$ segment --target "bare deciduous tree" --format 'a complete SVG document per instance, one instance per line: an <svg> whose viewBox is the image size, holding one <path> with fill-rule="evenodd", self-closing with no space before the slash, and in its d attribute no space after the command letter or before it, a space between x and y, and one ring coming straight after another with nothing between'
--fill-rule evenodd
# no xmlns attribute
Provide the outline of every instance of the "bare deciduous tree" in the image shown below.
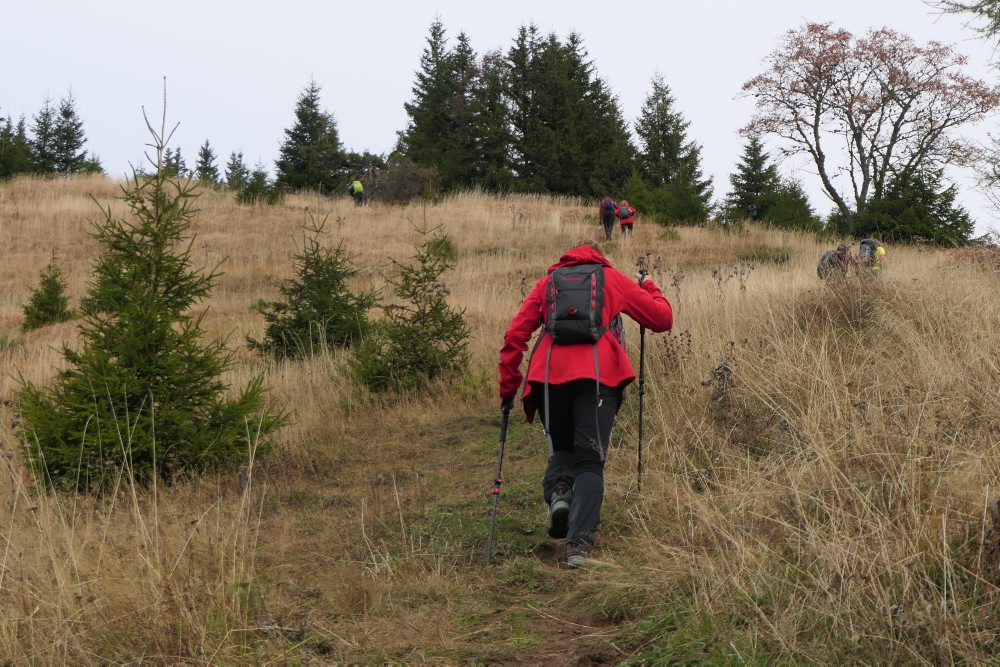
<svg viewBox="0 0 1000 667"><path fill-rule="evenodd" d="M782 149L785 155L804 153L812 158L825 190L842 214L863 210L867 201L883 194L890 175L912 173L929 166L969 164L977 154L972 144L953 133L954 128L980 119L1000 104L1000 90L961 72L967 59L947 45L932 41L921 47L908 36L886 29L873 30L858 38L829 24L808 23L785 34L779 47L768 56L768 70L743 84L744 93L756 99L756 113L744 132L773 134L785 140ZM850 191L839 190L833 179L840 173L848 177Z"/></svg>

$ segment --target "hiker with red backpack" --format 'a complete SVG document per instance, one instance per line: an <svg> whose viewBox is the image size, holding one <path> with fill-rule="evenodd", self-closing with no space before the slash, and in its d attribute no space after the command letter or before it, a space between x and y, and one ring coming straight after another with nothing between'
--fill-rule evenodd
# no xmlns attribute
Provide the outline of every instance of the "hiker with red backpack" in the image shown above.
<svg viewBox="0 0 1000 667"><path fill-rule="evenodd" d="M605 195L601 200L599 206L599 216L605 235L605 240L610 241L612 237L618 207L615 201L609 195Z"/></svg>
<svg viewBox="0 0 1000 667"><path fill-rule="evenodd" d="M567 564L574 567L586 566L589 561L604 495L603 469L612 427L627 385L637 377L624 348L620 314L624 313L643 326L658 332L670 330L673 320L671 305L644 271L639 273L637 282L611 266L596 243L589 240L567 251L530 290L505 334L499 362L499 391L505 415L511 408L523 378L519 367L533 332L542 327L529 361L522 402L529 423L539 412L549 445L549 459L542 485L550 516L549 536L566 539Z"/></svg>
<svg viewBox="0 0 1000 667"><path fill-rule="evenodd" d="M617 212L617 216L620 222L621 232L623 237L632 235L633 231L634 216L636 212L635 208L629 205L627 201L623 199L619 204Z"/></svg>

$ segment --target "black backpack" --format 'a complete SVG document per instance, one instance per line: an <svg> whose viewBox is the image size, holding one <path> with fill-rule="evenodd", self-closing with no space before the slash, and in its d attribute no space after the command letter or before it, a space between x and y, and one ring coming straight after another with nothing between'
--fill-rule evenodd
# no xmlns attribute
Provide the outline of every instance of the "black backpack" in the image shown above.
<svg viewBox="0 0 1000 667"><path fill-rule="evenodd" d="M601 326L604 303L604 291L605 283L603 266L596 264L584 264L558 268L551 273L546 287L545 306L545 330L557 345L582 344L595 344L609 329L613 331L617 340L623 345L623 328L620 314L611 320L608 326Z"/></svg>
<svg viewBox="0 0 1000 667"><path fill-rule="evenodd" d="M874 265L876 258L876 249L878 245L877 242L871 239L865 239L860 242L859 256L858 259L864 265L869 266Z"/></svg>
<svg viewBox="0 0 1000 667"><path fill-rule="evenodd" d="M614 215L616 210L615 202L609 197L608 197L603 200L602 207L603 213L606 215Z"/></svg>
<svg viewBox="0 0 1000 667"><path fill-rule="evenodd" d="M607 331L611 330L616 339L624 347L623 323L620 314L615 316L607 326L601 326L604 303L605 278L602 264L582 264L558 268L551 272L546 285L544 328L536 343L536 349L546 332L550 335L554 345L591 344L594 350L595 378L595 390L600 404L600 376L596 344ZM549 455L554 452L549 425L549 393L548 370L552 346L546 354L544 397L545 432L549 443ZM598 443L601 460L604 460L605 452L603 443Z"/></svg>

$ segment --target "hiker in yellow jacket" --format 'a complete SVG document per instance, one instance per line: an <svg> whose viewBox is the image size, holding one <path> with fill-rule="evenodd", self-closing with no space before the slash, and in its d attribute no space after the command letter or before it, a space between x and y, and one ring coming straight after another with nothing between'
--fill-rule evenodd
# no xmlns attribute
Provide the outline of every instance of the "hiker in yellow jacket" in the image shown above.
<svg viewBox="0 0 1000 667"><path fill-rule="evenodd" d="M866 268L874 275L880 275L885 266L884 260L886 253L886 249L882 243L874 239L866 238L860 242L860 248L858 261L862 268Z"/></svg>
<svg viewBox="0 0 1000 667"><path fill-rule="evenodd" d="M356 206L361 206L365 203L364 190L363 185L359 179L355 178L348 188L349 193L353 199Z"/></svg>

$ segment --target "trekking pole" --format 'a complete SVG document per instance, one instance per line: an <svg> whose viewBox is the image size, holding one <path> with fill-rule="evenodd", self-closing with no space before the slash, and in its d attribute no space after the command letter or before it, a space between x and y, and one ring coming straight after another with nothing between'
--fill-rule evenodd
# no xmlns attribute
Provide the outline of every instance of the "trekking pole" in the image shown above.
<svg viewBox="0 0 1000 667"><path fill-rule="evenodd" d="M499 451L495 480L492 489L493 500L492 515L488 539L486 559L487 564L492 563L494 535L496 523L498 503L502 481L502 467L506 440L509 417L511 406L506 404L503 407L501 428L500 432Z"/></svg>
<svg viewBox="0 0 1000 667"><path fill-rule="evenodd" d="M645 355L645 327L640 324L640 369L638 383L639 405L638 442L637 475L637 489L641 494L642 472L643 432L644 403L645 385L644 363ZM648 274L644 269L640 269L640 285L642 278Z"/></svg>

